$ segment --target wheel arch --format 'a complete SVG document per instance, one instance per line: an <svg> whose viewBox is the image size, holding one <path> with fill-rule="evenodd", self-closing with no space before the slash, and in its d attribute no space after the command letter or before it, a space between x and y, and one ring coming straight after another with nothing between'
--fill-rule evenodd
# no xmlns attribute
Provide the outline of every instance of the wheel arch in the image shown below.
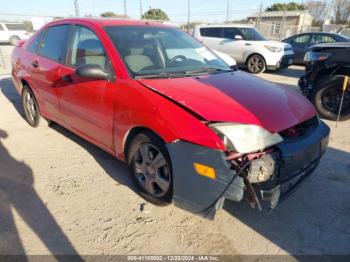
<svg viewBox="0 0 350 262"><path fill-rule="evenodd" d="M149 128L142 126L137 126L132 128L125 134L123 141L123 152L125 157L125 161L128 161L127 157L130 144L132 142L133 138L137 136L138 134L146 132L147 133L149 133L153 135L159 139L165 144L165 142L163 138L153 130Z"/></svg>
<svg viewBox="0 0 350 262"><path fill-rule="evenodd" d="M247 63L250 57L254 55L258 55L262 57L265 63L266 66L266 60L264 56L260 53L256 52L252 52L254 53L250 53L249 56L248 54L245 60L245 65L247 65Z"/></svg>

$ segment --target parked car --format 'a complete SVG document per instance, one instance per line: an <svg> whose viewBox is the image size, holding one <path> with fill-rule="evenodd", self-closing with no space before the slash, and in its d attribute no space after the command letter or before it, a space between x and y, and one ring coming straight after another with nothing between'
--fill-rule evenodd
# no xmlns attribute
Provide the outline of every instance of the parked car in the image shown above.
<svg viewBox="0 0 350 262"><path fill-rule="evenodd" d="M32 34L26 30L25 25L21 23L0 23L0 43L8 43L12 45L16 45L21 40L25 40L29 38Z"/></svg>
<svg viewBox="0 0 350 262"><path fill-rule="evenodd" d="M56 122L115 156L130 166L131 174L144 197L153 202L174 202L177 206L212 219L217 209L221 208L225 199L240 201L246 196L251 205L261 209L271 209L315 169L328 144L329 128L319 120L315 109L308 100L298 93L259 79L239 70L233 70L214 53L192 37L176 28L158 23L127 20L76 18L49 23L29 40L16 47L12 56L12 73L14 85L22 98L25 117L29 124L35 127L47 120Z"/></svg>
<svg viewBox="0 0 350 262"><path fill-rule="evenodd" d="M337 120L341 102L342 96L343 100L342 108L340 114L340 121L350 119L350 83L348 84L344 94L343 97L343 90L344 76L350 76L350 43L332 43L330 44L323 44L312 46L305 57L305 62L306 66L305 73L299 80L299 85L303 93L315 106L321 117L332 120Z"/></svg>
<svg viewBox="0 0 350 262"><path fill-rule="evenodd" d="M281 41L290 44L293 48L295 56L294 57L294 64L304 64L304 57L309 48L313 45L324 43L346 42L350 41L350 38L339 34L322 32L311 32L305 33L295 35L287 38Z"/></svg>
<svg viewBox="0 0 350 262"><path fill-rule="evenodd" d="M249 72L256 74L263 72L268 69L273 70L286 68L293 63L294 54L291 45L280 42L269 41L257 31L254 27L245 25L200 25L195 28L193 35L199 40L207 46L211 48L227 54L234 58L239 66L246 67Z"/></svg>

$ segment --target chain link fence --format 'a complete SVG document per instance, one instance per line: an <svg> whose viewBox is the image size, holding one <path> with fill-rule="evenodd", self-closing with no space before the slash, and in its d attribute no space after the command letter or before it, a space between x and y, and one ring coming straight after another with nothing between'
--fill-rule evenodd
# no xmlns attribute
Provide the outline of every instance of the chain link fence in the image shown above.
<svg viewBox="0 0 350 262"><path fill-rule="evenodd" d="M15 46L21 41L30 38L33 33L46 23L53 20L58 18L46 16L31 16L27 15L1 14L0 12L0 75L10 74L11 70L11 54Z"/></svg>

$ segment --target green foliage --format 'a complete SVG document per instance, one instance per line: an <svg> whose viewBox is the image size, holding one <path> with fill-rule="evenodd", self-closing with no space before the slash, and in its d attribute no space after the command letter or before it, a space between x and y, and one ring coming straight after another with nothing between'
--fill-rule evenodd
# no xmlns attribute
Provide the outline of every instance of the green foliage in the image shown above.
<svg viewBox="0 0 350 262"><path fill-rule="evenodd" d="M102 17L106 17L106 18L110 17L117 18L127 18L126 16L114 13L115 12L108 11L107 12L101 13L100 16Z"/></svg>
<svg viewBox="0 0 350 262"><path fill-rule="evenodd" d="M155 20L168 21L169 19L168 15L162 10L160 9L150 9L142 15L142 19L151 20Z"/></svg>
<svg viewBox="0 0 350 262"><path fill-rule="evenodd" d="M291 3L276 3L271 6L267 8L266 7L266 11L292 11L301 10L305 10L305 9L304 5L293 2L289 2Z"/></svg>

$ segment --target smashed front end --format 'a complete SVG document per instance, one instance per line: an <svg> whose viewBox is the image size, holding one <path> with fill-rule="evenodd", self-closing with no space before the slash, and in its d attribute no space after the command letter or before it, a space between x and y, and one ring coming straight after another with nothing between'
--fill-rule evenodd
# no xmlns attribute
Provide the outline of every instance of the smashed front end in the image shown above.
<svg viewBox="0 0 350 262"><path fill-rule="evenodd" d="M265 149L249 153L239 153L229 150L225 152L211 149L183 141L177 141L167 145L171 157L174 176L174 203L179 207L191 212L196 213L210 219L214 218L216 211L223 206L225 199L239 202L246 199L252 207L260 210L268 211L276 207L278 203L285 199L300 183L314 171L327 147L328 143L330 130L328 126L315 117L307 121L279 133L283 141Z"/></svg>

